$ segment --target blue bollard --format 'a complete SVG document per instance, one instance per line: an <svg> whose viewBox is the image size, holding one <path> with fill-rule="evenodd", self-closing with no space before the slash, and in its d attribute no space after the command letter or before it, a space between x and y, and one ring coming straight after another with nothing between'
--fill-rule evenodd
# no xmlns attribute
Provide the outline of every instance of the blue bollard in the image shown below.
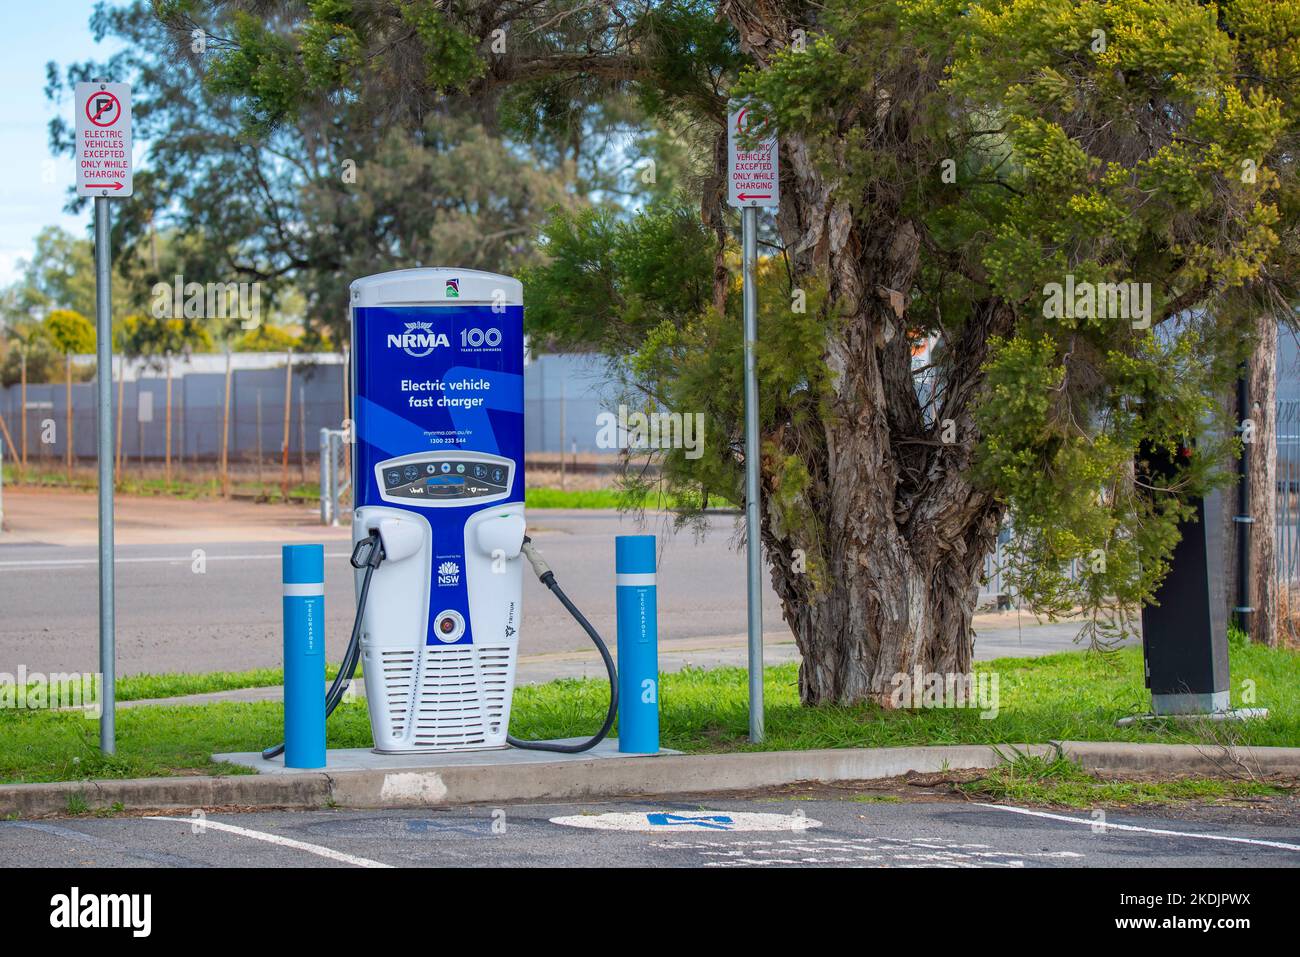
<svg viewBox="0 0 1300 957"><path fill-rule="evenodd" d="M320 768L326 766L325 703L324 591L323 544L282 546L284 687L284 716L285 768Z"/></svg>
<svg viewBox="0 0 1300 957"><path fill-rule="evenodd" d="M660 750L659 739L656 584L655 572L656 540L655 535L625 535L616 537L617 661L619 684L619 751L625 753L656 753Z"/></svg>

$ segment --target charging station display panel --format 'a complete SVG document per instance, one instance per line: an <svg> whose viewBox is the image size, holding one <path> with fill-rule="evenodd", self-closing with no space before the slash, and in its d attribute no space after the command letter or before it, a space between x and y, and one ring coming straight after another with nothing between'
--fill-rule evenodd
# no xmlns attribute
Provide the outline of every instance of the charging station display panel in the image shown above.
<svg viewBox="0 0 1300 957"><path fill-rule="evenodd" d="M468 554L466 525L482 510L524 501L524 415L522 307L514 280L511 297L489 288L499 277L468 271L459 276L448 270L410 270L420 276L424 302L368 305L355 297L352 312L356 505L403 509L418 513L428 522L432 537L427 645L474 644L475 638L470 603L469 567L477 557ZM513 630L517 623L513 607L505 629ZM477 290L472 301L464 293Z"/></svg>

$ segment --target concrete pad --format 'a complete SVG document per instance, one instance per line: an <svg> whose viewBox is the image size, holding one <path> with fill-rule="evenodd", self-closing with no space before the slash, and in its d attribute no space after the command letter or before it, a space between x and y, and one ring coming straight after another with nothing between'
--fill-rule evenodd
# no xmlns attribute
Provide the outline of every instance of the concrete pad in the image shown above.
<svg viewBox="0 0 1300 957"><path fill-rule="evenodd" d="M337 771L386 770L436 771L448 768L483 767L500 767L518 765L556 765L602 759L644 758L682 753L662 748L657 754L619 753L617 738L606 738L590 750L572 754L528 750L510 747L487 750L387 754L364 748L327 750L325 769L285 768L283 754L269 760L263 759L260 752L245 752L214 754L212 759L251 768L262 774L288 775ZM547 743L568 744L582 743L586 738L555 739Z"/></svg>

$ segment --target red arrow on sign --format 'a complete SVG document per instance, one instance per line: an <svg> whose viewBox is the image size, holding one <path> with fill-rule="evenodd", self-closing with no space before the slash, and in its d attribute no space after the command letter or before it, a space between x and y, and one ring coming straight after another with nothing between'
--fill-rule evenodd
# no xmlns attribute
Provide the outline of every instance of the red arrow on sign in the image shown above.
<svg viewBox="0 0 1300 957"><path fill-rule="evenodd" d="M738 199L742 201L750 199L767 198L771 198L771 194L750 194L738 193L737 195Z"/></svg>
<svg viewBox="0 0 1300 957"><path fill-rule="evenodd" d="M106 184L86 184L84 188L93 189L101 188L119 190L123 188L123 184L119 182L120 183Z"/></svg>

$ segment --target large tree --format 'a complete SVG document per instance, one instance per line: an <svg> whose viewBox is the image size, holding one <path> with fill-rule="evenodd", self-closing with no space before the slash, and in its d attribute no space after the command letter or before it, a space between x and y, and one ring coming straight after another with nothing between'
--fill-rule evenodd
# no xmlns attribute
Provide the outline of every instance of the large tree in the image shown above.
<svg viewBox="0 0 1300 957"><path fill-rule="evenodd" d="M468 267L521 266L538 258L528 238L550 209L580 201L566 177L591 167L569 153L552 150L544 163L526 155L500 135L500 123L470 98L414 107L390 122L339 90L301 103L291 120L261 108L256 100L232 102L226 91L247 82L272 99L278 96L270 69L246 74L249 62L280 57L273 4L260 4L269 15L255 20L244 16L236 4L214 3L200 21L178 20L174 6L137 1L123 6L97 5L90 22L96 38L113 36L123 48L107 60L48 66L46 95L65 103L74 82L104 76L132 83L136 139L148 147L131 202L114 206L118 271L131 281L122 307L135 314L149 311L153 286L179 274L194 282L259 281L264 305L294 299L303 303L303 322L341 341L346 338L347 286L353 278L386 269L453 260ZM72 124L62 117L50 124L53 151L72 154ZM70 208L85 209L87 200L72 198ZM305 12L302 3L283 6Z"/></svg>
<svg viewBox="0 0 1300 957"><path fill-rule="evenodd" d="M800 686L804 702L890 701L894 676L916 668L949 673L969 670L975 597L984 558L1008 515L1017 531L1019 589L1049 612L1085 606L1098 641L1124 628L1161 579L1190 495L1206 488L1232 413L1213 402L1249 350L1256 316L1294 301L1296 77L1300 76L1300 3L1290 0L757 0L587 3L582 0L314 0L308 3L164 1L157 6L168 24L184 32L215 10L239 9L237 31L221 54L223 85L259 124L288 124L323 100L346 98L388 123L412 125L457 97L473 96L543 129L587 103L629 92L654 117L698 143L699 177L681 180L687 195L628 219L600 211L558 216L547 229L549 264L528 277L533 331L633 356L622 367L631 385L676 412L706 412L706 454L697 460L676 449L664 456L665 478L695 502L743 499L738 301L721 171L728 95L764 104L780 130L783 195L771 257L761 272L762 536L774 583L803 658ZM1133 462L1144 442L1176 448L1197 434L1201 444L1171 485L1155 483ZM923 335L937 342L919 389L912 346Z"/></svg>

